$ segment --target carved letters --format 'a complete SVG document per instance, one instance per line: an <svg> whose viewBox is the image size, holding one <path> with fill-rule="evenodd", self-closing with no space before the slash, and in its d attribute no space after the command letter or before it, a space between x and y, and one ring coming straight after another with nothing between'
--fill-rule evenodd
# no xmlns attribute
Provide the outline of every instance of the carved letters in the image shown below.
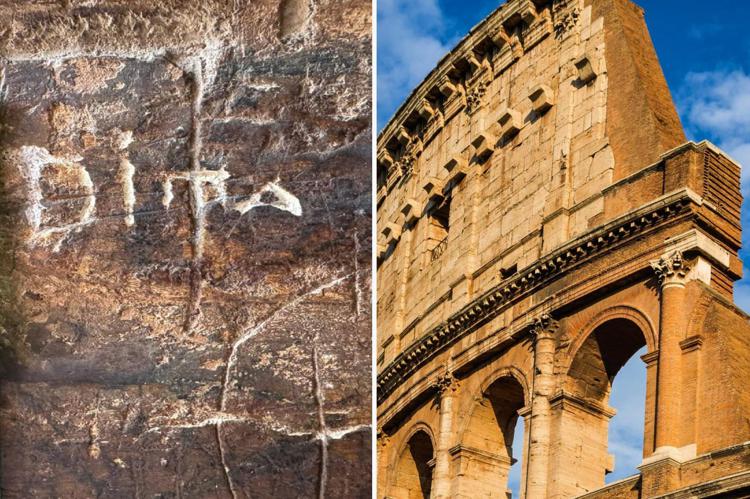
<svg viewBox="0 0 750 499"><path fill-rule="evenodd" d="M51 244L53 252L58 252L71 233L80 231L84 227L99 220L96 216L96 188L81 156L55 156L46 149L38 146L24 146L11 153L10 158L16 165L26 187L26 199L25 218L30 232L27 241L31 247ZM299 199L278 184L279 178L266 184L256 192L240 196L227 196L226 183L232 175L223 168L218 170L181 171L165 174L162 184L163 193L162 202L165 209L169 209L173 199L173 185L177 180L186 182L191 192L192 213L195 217L201 216L204 209L219 203L225 210L236 211L242 215L255 208L269 206L301 217L302 211ZM125 132L117 144L120 160L117 179L121 186L123 199L123 219L126 226L131 227L136 224L135 211L137 196L134 181L137 171L126 151L132 140L131 132ZM65 202L66 209L53 213L55 207ZM44 193L48 190L62 193L51 198ZM72 203L77 209L68 209Z"/></svg>

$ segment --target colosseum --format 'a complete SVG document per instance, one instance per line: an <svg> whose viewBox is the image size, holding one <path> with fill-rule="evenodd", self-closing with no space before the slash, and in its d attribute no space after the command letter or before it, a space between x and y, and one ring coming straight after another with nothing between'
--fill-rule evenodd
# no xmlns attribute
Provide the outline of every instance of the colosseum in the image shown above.
<svg viewBox="0 0 750 499"><path fill-rule="evenodd" d="M378 137L377 247L378 498L510 498L508 475L518 461L521 498L750 498L750 321L733 303L733 283L741 278L740 166L711 143L687 141L647 29L643 11L629 0L510 0L470 31L411 94ZM609 483L605 476L616 468L607 434L615 411L610 404L611 385L625 363L641 353L645 374L642 458L635 475Z"/></svg>

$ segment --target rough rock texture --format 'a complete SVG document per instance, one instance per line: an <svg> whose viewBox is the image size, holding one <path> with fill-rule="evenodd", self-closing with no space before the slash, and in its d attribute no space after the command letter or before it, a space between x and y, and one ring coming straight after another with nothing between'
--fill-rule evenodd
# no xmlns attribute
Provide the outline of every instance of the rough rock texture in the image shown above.
<svg viewBox="0 0 750 499"><path fill-rule="evenodd" d="M370 2L360 1L292 0L158 2L105 0L12 2L0 0L0 16L11 21L0 27L1 284L0 486L3 497L169 497L202 498L289 497L370 497Z"/></svg>

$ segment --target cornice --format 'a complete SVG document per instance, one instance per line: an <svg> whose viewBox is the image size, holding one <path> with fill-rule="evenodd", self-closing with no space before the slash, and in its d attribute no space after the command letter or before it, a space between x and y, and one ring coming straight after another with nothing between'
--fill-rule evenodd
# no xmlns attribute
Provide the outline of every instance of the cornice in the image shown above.
<svg viewBox="0 0 750 499"><path fill-rule="evenodd" d="M563 11L567 13L569 4L578 3L567 0L510 0L476 25L448 54L443 57L423 81L416 87L379 134L377 143L378 164L390 169L397 164L387 149L390 144L401 144L407 147L413 141L423 143L429 141L448 119L461 109L466 109L471 115L473 103L485 84L520 58L523 54L551 34L569 30L572 26L562 25ZM416 120L426 124L420 134L412 133L407 129ZM396 179L388 182L387 191L398 183ZM442 112L436 101L445 103ZM558 16L562 19L555 23L553 18ZM459 108L450 103L456 100Z"/></svg>
<svg viewBox="0 0 750 499"><path fill-rule="evenodd" d="M700 204L700 198L686 188L675 193L663 196L642 208L594 230L571 242L494 287L433 328L420 339L410 346L383 369L377 379L378 404L387 398L400 383L439 352L480 326L523 297L542 288L572 268L597 256L651 229L662 225L686 211L686 207L691 203ZM528 332L528 328L516 333L519 338Z"/></svg>

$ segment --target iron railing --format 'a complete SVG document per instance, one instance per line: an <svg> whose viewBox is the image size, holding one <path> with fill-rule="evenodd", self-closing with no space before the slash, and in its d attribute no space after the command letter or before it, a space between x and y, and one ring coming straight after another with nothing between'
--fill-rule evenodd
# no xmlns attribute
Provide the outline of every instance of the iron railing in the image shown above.
<svg viewBox="0 0 750 499"><path fill-rule="evenodd" d="M448 236L444 237L431 252L431 262L435 261L441 257L445 251L447 247L448 241Z"/></svg>

